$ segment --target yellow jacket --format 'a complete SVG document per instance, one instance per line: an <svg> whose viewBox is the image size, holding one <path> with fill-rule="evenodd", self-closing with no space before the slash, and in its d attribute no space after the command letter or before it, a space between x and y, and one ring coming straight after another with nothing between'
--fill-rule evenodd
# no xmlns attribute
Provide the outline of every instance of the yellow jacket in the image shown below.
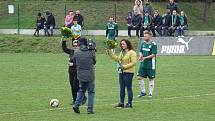
<svg viewBox="0 0 215 121"><path fill-rule="evenodd" d="M135 71L135 69L137 61L137 55L135 51L133 50L127 50L124 55L123 57L122 52L120 52L119 56L118 56L112 52L109 53L110 57L117 62L121 61L123 68L123 72L132 73L136 72Z"/></svg>

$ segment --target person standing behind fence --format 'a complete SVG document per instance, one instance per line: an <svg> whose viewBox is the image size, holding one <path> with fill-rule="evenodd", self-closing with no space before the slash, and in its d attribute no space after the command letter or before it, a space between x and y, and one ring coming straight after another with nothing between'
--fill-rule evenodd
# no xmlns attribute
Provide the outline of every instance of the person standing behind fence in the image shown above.
<svg viewBox="0 0 215 121"><path fill-rule="evenodd" d="M142 0L135 0L135 4L133 10L135 13L136 11L139 16L140 14L142 18L143 14L143 9Z"/></svg>
<svg viewBox="0 0 215 121"><path fill-rule="evenodd" d="M81 37L82 31L82 29L81 24L80 26L75 18L73 21L74 24L71 28L72 31L74 35L73 34L72 41L77 40Z"/></svg>
<svg viewBox="0 0 215 121"><path fill-rule="evenodd" d="M48 36L52 35L50 36L53 36L53 31L55 27L56 23L55 22L55 18L51 12L47 11L46 14L47 18L47 22L46 20L44 28L45 36L49 35ZM48 29L50 29L51 35L48 30Z"/></svg>
<svg viewBox="0 0 215 121"><path fill-rule="evenodd" d="M77 10L75 15L74 18L75 19L76 19L78 24L83 28L84 24L84 18L81 14L80 10Z"/></svg>
<svg viewBox="0 0 215 121"><path fill-rule="evenodd" d="M188 22L187 17L184 12L185 11L181 11L181 13L179 17L180 19L180 23L178 27L177 26L177 31L178 37L184 37L184 31L188 29Z"/></svg>
<svg viewBox="0 0 215 121"><path fill-rule="evenodd" d="M169 4L168 2L166 9L169 9L171 11L171 15L174 9L178 14L180 11L180 10L177 3L176 4L174 0L169 0Z"/></svg>
<svg viewBox="0 0 215 121"><path fill-rule="evenodd" d="M118 24L114 22L114 20L112 16L111 18L110 16L109 21L106 26L106 34L107 40L112 40L116 41L116 37L118 37Z"/></svg>
<svg viewBox="0 0 215 121"><path fill-rule="evenodd" d="M38 13L37 19L36 22L36 29L34 35L35 36L39 36L39 30L44 28L44 24L46 20L44 16L41 15L41 13Z"/></svg>
<svg viewBox="0 0 215 121"><path fill-rule="evenodd" d="M133 17L132 15L132 20L130 25L128 25L128 37L131 37L131 30L136 30L136 36L139 37L139 33L142 17L141 19L141 15L140 15L136 12L135 11Z"/></svg>
<svg viewBox="0 0 215 121"><path fill-rule="evenodd" d="M149 0L144 0L144 4L145 3L143 11L148 11L149 15L153 16L153 8L150 1L149 3Z"/></svg>
<svg viewBox="0 0 215 121"><path fill-rule="evenodd" d="M71 28L71 27L73 24L73 17L74 19L73 11L69 10L71 11L68 11L68 14L65 18L65 26L69 28Z"/></svg>

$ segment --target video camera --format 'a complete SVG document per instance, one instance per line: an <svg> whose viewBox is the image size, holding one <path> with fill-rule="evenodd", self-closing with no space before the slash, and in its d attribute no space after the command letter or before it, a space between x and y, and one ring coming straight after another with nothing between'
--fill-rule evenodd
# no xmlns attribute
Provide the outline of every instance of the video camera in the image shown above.
<svg viewBox="0 0 215 121"><path fill-rule="evenodd" d="M88 39L87 42L87 48L90 50L95 50L96 52L96 45L95 41L91 40L93 39Z"/></svg>

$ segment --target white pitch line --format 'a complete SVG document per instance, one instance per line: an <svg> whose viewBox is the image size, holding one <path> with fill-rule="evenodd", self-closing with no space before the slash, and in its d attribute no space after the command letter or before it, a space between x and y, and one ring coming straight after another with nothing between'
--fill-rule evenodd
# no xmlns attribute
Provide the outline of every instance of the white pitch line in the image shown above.
<svg viewBox="0 0 215 121"><path fill-rule="evenodd" d="M211 93L209 94L194 95L186 96L171 97L165 98L161 98L155 99L151 98L149 101L149 99L147 100L133 101L134 103L138 103L142 102L146 101L144 102L153 101L157 101L166 100L170 100L184 98L192 98L204 96L214 96L215 94L215 93ZM68 107L64 108L54 108L50 109L38 110L29 111L17 112L13 112L9 113L11 112L5 113L1 113L0 116L9 115L21 114L26 113L35 113L47 111L62 110L70 109L72 107ZM102 105L95 105L95 107L106 106L110 106L110 105L112 106L116 104L104 104ZM86 106L81 106L84 107L88 107ZM143 97L142 99L144 99Z"/></svg>

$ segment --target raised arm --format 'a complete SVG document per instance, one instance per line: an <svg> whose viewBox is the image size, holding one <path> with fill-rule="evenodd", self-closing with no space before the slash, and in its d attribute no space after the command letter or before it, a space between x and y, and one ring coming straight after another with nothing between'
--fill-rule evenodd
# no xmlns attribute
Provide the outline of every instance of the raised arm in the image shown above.
<svg viewBox="0 0 215 121"><path fill-rule="evenodd" d="M64 39L62 39L62 48L65 53L69 54L74 51L73 49L69 49L66 44L66 40Z"/></svg>

